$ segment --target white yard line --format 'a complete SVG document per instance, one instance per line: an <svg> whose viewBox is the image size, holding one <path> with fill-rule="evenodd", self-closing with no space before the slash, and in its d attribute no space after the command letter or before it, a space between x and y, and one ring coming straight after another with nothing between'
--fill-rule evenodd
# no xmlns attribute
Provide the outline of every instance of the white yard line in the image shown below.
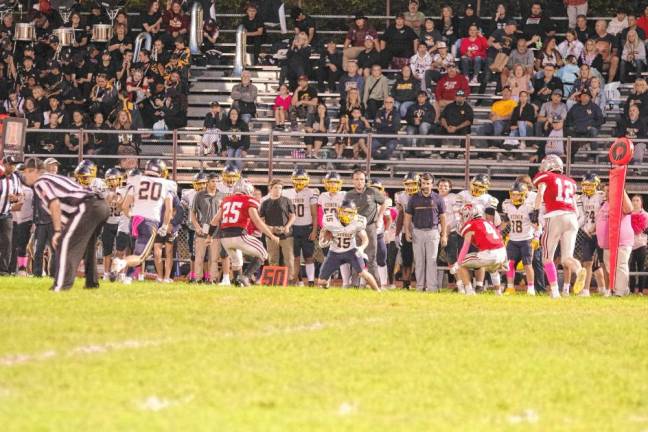
<svg viewBox="0 0 648 432"><path fill-rule="evenodd" d="M279 335L312 332L328 329L336 329L352 327L359 325L367 325L387 322L385 318L366 318L350 320L346 322L339 322L323 323L318 321L291 326L279 327L272 326L261 330L217 333L209 337L201 337L170 338L155 340L142 340L132 339L120 341L77 346L66 350L48 350L36 353L28 354L23 353L9 354L0 357L0 367L10 367L49 360L61 357L65 358L89 355L97 355L126 350L134 350L186 342L192 340L216 340L224 338L235 339L269 337Z"/></svg>

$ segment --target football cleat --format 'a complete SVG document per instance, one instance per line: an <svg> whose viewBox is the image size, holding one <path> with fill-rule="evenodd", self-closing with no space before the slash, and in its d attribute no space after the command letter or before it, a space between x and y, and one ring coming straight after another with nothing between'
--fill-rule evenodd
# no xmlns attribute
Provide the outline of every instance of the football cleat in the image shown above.
<svg viewBox="0 0 648 432"><path fill-rule="evenodd" d="M583 291L585 283L587 272L585 268L581 268L579 271L575 282L573 288L574 295L580 294L582 290Z"/></svg>

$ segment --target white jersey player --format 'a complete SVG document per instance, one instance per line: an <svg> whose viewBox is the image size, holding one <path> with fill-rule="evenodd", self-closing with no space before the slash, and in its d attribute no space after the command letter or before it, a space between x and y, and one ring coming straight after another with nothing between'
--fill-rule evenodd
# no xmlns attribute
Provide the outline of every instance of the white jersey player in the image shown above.
<svg viewBox="0 0 648 432"><path fill-rule="evenodd" d="M327 174L323 180L325 192L319 195L318 202L318 206L321 210L323 215L334 213L336 213L344 198L345 193L341 191L342 185L342 181L339 174L331 171Z"/></svg>
<svg viewBox="0 0 648 432"><path fill-rule="evenodd" d="M364 252L369 243L368 237L365 230L366 226L366 218L357 214L356 204L350 200L344 200L336 214L330 213L324 216L324 223L320 235L320 247L329 247L329 251L320 271L318 284L325 288L331 275L344 264L349 264L366 282L371 288L378 291L380 290L375 279L368 271L363 257L366 256ZM357 237L361 240L361 245L357 245Z"/></svg>
<svg viewBox="0 0 648 432"><path fill-rule="evenodd" d="M527 279L527 294L531 295L535 295L534 276L532 264L533 258L533 253L532 240L537 238L536 227L531 222L530 214L534 211L534 205L525 198L528 190L526 184L517 181L509 191L510 198L504 201L502 205L502 211L509 224L509 240L506 246L507 255L509 260L507 275L507 293L511 294L515 294L514 283L517 263L521 261L524 267Z"/></svg>
<svg viewBox="0 0 648 432"><path fill-rule="evenodd" d="M226 165L223 169L221 174L222 182L219 182L218 187L218 192L224 196L228 196L234 194L234 187L238 182L241 178L241 174L238 168L234 166L230 165Z"/></svg>
<svg viewBox="0 0 648 432"><path fill-rule="evenodd" d="M488 193L490 186L490 179L488 175L478 174L471 179L470 184L470 189L462 191L457 196L458 204L455 208L455 218L461 221L461 216L458 211L467 204L471 204L475 206L479 206L484 209L486 219L490 221L497 227L501 225L501 219L498 213L495 211L500 201Z"/></svg>
<svg viewBox="0 0 648 432"><path fill-rule="evenodd" d="M585 174L581 182L582 195L577 196L576 201L578 212L578 221L580 229L584 235L582 237L582 264L586 271L585 284L581 295L588 296L590 288L594 261L598 248L598 244L596 236L596 218L606 199L604 191L597 190L601 182L599 176L590 172Z"/></svg>
<svg viewBox="0 0 648 432"><path fill-rule="evenodd" d="M291 179L294 187L289 189L284 189L283 194L286 198L290 199L294 207L296 217L293 226L293 242L294 264L295 272L300 280L299 275L302 255L304 259L307 277L309 285L313 286L315 282L315 267L313 259L315 248L314 241L317 237L318 226L317 207L319 192L317 189L309 188L310 177L302 168L298 168L293 171Z"/></svg>

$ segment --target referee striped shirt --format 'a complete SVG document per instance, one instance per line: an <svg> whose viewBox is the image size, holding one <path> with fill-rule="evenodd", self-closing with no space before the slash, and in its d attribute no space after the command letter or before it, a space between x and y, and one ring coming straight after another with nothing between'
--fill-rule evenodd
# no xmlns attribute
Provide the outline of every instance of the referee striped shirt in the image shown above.
<svg viewBox="0 0 648 432"><path fill-rule="evenodd" d="M69 220L79 212L79 207L87 198L97 195L92 191L87 189L68 178L59 175L51 174L43 174L33 185L34 191L42 201L44 207L49 214L49 206L52 201L59 200L61 211L61 222L62 228L66 227Z"/></svg>
<svg viewBox="0 0 648 432"><path fill-rule="evenodd" d="M17 173L14 173L1 179L0 180L0 216L6 216L10 215L12 203L10 201L10 195L14 195L21 192L21 187L22 183Z"/></svg>

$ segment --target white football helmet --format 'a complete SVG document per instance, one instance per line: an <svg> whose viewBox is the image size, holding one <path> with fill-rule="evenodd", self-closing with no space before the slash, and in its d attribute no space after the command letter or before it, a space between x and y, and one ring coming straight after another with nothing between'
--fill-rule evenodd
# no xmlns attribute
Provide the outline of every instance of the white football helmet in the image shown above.
<svg viewBox="0 0 648 432"><path fill-rule="evenodd" d="M547 155L542 161L540 165L539 172L545 172L549 171L564 173L564 165L562 159L557 155L553 154L551 155Z"/></svg>
<svg viewBox="0 0 648 432"><path fill-rule="evenodd" d="M463 223L465 223L473 219L485 216L484 215L484 211L483 207L477 204L469 203L463 205L460 211L461 216Z"/></svg>
<svg viewBox="0 0 648 432"><path fill-rule="evenodd" d="M242 179L240 179L233 187L233 194L241 194L245 195L252 196L254 191L254 186L246 180Z"/></svg>

